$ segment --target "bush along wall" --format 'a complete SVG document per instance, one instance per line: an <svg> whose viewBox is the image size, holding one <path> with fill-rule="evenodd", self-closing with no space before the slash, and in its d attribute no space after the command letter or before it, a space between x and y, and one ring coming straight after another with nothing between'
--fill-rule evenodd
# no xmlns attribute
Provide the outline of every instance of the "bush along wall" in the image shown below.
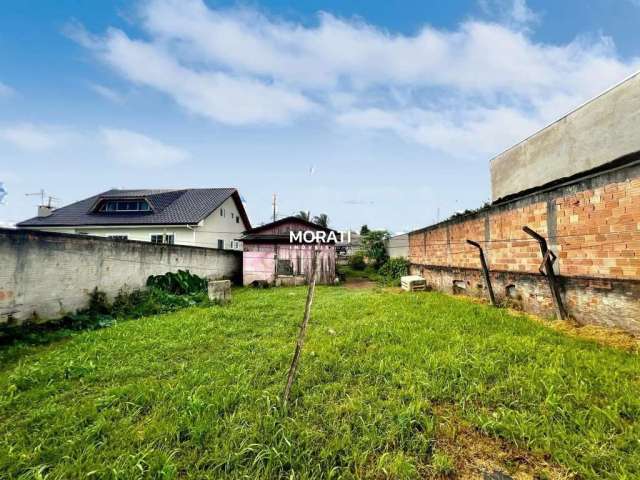
<svg viewBox="0 0 640 480"><path fill-rule="evenodd" d="M0 328L0 345L17 341L26 341L30 343L45 343L53 339L69 335L75 331L104 328L113 324L118 320L139 318L145 316L161 314L196 305L206 306L212 304L209 300L207 292L207 279L185 271L169 272L163 275L150 276L147 281L147 288L130 290L126 287L122 288L111 303L105 293L96 288L90 292L87 307L76 312L43 324L32 323L20 326Z"/></svg>

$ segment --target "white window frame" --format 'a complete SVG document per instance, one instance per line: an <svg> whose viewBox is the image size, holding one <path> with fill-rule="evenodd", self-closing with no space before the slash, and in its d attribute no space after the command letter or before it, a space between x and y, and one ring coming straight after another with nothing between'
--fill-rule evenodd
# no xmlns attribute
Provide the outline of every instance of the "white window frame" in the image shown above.
<svg viewBox="0 0 640 480"><path fill-rule="evenodd" d="M151 233L149 239L150 242L156 244L175 244L175 234L174 232L171 232L167 233ZM152 239L159 236L163 238L161 242L156 242ZM171 236L171 242L167 241Z"/></svg>

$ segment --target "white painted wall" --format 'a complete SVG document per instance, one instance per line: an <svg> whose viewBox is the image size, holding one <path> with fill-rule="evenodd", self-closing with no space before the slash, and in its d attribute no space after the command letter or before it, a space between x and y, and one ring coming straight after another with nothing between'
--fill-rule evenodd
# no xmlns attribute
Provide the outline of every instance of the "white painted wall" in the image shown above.
<svg viewBox="0 0 640 480"><path fill-rule="evenodd" d="M409 238L408 234L401 234L389 238L386 243L386 251L390 258L409 258Z"/></svg>
<svg viewBox="0 0 640 480"><path fill-rule="evenodd" d="M174 234L174 244L212 248L218 248L218 240L223 240L224 244L223 249L242 251L242 243L236 241L247 228L244 224L234 200L230 197L217 209L197 225L188 227L183 225L123 226L58 227L29 227L30 229L73 234L84 234L105 237L126 235L129 240L134 240L150 242L152 235L164 234L169 235ZM238 223L235 218L239 218Z"/></svg>
<svg viewBox="0 0 640 480"><path fill-rule="evenodd" d="M491 180L493 201L537 187L599 167L624 156L640 151L640 72L600 96L587 103L518 144L493 158L491 162Z"/></svg>
<svg viewBox="0 0 640 480"><path fill-rule="evenodd" d="M234 200L230 197L224 203L202 222L202 226L198 227L195 234L195 244L201 246L206 246L212 248L217 248L219 239L224 241L224 249L242 250L242 243L236 241L248 227L244 224ZM193 241L193 232L189 232L192 237L189 241ZM233 243L235 240L237 243L234 248ZM239 223L235 220L239 217Z"/></svg>

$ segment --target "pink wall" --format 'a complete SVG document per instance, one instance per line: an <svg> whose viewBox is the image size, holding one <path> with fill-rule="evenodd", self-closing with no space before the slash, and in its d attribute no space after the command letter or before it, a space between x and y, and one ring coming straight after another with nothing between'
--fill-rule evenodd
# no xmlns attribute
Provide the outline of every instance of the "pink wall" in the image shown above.
<svg viewBox="0 0 640 480"><path fill-rule="evenodd" d="M243 256L243 284L248 285L257 280L271 283L275 282L276 257L281 260L291 260L294 275L303 275L308 278L311 270L312 258L314 247L318 252L318 267L316 281L320 283L330 284L334 282L336 274L335 269L336 250L334 245L264 244L254 244L245 242Z"/></svg>
<svg viewBox="0 0 640 480"><path fill-rule="evenodd" d="M266 281L270 283L274 281L275 267L275 245L271 244L248 244L245 242L243 248L243 285L249 285L254 281Z"/></svg>

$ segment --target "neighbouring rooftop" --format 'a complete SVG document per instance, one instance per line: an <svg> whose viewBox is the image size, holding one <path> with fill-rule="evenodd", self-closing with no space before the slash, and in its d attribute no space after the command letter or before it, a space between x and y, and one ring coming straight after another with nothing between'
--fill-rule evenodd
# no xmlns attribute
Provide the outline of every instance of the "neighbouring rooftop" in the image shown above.
<svg viewBox="0 0 640 480"><path fill-rule="evenodd" d="M33 227L54 227L106 225L173 225L196 224L208 216L230 197L234 199L247 226L250 224L238 192L235 188L190 188L171 190L128 190L112 189L52 211L48 216L38 216L19 223L18 227L26 228Z"/></svg>

